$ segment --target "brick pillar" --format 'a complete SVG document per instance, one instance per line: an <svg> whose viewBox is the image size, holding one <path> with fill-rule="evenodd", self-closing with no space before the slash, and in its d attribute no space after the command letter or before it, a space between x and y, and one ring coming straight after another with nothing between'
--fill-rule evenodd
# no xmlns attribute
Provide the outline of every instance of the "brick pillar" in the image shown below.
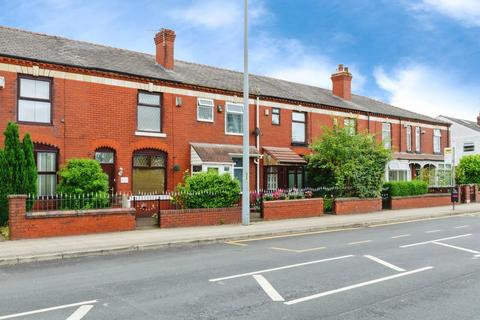
<svg viewBox="0 0 480 320"><path fill-rule="evenodd" d="M26 203L27 195L8 195L9 211L9 219L10 239L14 240L20 238L23 231L25 227Z"/></svg>
<svg viewBox="0 0 480 320"><path fill-rule="evenodd" d="M462 187L464 203L470 203L470 187L469 185L466 185L462 186Z"/></svg>

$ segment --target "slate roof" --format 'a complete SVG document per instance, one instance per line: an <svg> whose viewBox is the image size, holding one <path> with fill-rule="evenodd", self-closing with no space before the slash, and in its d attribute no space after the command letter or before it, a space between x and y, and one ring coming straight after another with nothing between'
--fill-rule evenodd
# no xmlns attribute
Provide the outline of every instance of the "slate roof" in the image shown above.
<svg viewBox="0 0 480 320"><path fill-rule="evenodd" d="M174 70L167 70L156 63L154 55L79 41L0 26L0 56L8 56L43 62L86 68L95 70L108 71L199 86L238 92L243 92L243 73L235 71L182 61L176 59ZM352 101L348 101L333 95L330 90L308 85L256 75L250 75L250 89L252 94L256 94L258 89L261 96L273 97L277 98L324 105L356 111L368 112L382 115L412 119L433 123L446 124L443 121L403 109L359 95L352 95Z"/></svg>
<svg viewBox="0 0 480 320"><path fill-rule="evenodd" d="M454 123L464 126L470 129L475 131L480 132L480 127L477 123L477 122L466 120L460 119L444 116L439 116L445 118L453 122Z"/></svg>
<svg viewBox="0 0 480 320"><path fill-rule="evenodd" d="M232 156L238 155L242 155L243 151L242 149L242 145L220 144L196 143L189 143L197 153L203 162L232 163ZM260 155L258 151L254 146L250 146L250 156L258 156Z"/></svg>

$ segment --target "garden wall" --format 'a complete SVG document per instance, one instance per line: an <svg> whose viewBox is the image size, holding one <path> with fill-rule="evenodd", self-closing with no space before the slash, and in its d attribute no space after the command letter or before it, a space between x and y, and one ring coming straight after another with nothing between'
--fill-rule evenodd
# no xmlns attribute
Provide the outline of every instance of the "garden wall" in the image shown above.
<svg viewBox="0 0 480 320"><path fill-rule="evenodd" d="M451 204L451 198L450 194L440 193L438 194L429 194L414 196L396 197L392 197L391 202L391 210L403 209L420 208L440 206L446 206Z"/></svg>
<svg viewBox="0 0 480 320"><path fill-rule="evenodd" d="M242 218L241 209L240 207L235 207L231 208L212 208L190 209L164 210L160 210L159 224L160 228L188 227L197 226L202 226L226 224L236 224L241 223Z"/></svg>
<svg viewBox="0 0 480 320"><path fill-rule="evenodd" d="M32 238L63 236L122 231L127 231L134 230L136 226L135 215L135 209L131 208L117 208L86 210L53 211L37 212L26 212L26 195L9 195L9 219L10 237L12 240Z"/></svg>
<svg viewBox="0 0 480 320"><path fill-rule="evenodd" d="M348 214L368 213L382 210L382 202L381 198L368 198L364 199L360 198L336 198L334 201L333 213L337 215Z"/></svg>
<svg viewBox="0 0 480 320"><path fill-rule="evenodd" d="M323 215L324 211L323 202L323 198L314 198L310 199L283 200L267 201L263 201L263 216L264 220L274 220L283 219L300 218L313 217Z"/></svg>

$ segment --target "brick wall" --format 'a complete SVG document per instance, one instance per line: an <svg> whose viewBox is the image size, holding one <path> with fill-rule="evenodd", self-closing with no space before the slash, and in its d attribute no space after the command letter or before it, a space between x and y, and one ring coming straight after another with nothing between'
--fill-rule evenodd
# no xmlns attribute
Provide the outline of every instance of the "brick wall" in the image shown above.
<svg viewBox="0 0 480 320"><path fill-rule="evenodd" d="M424 195L415 196L397 197L392 197L391 202L391 209L394 210L403 209L420 208L440 206L446 206L451 204L451 199L450 194L428 194Z"/></svg>
<svg viewBox="0 0 480 320"><path fill-rule="evenodd" d="M349 214L366 213L380 211L382 210L382 202L381 198L370 198L366 199L354 198L338 198L334 200L334 209L333 211L335 215Z"/></svg>
<svg viewBox="0 0 480 320"><path fill-rule="evenodd" d="M264 220L274 220L283 219L300 218L313 217L323 215L324 211L323 202L323 198L315 198L311 199L286 200L266 201L263 202L263 216Z"/></svg>
<svg viewBox="0 0 480 320"><path fill-rule="evenodd" d="M22 195L11 195L9 198L9 216L10 238L14 240L32 238L63 236L98 233L134 230L136 225L135 220L135 209L131 208L102 209L77 211L26 212L26 196Z"/></svg>
<svg viewBox="0 0 480 320"><path fill-rule="evenodd" d="M241 223L241 207L236 207L234 208L214 208L167 210L162 210L160 214L160 219L159 223L161 228L187 227L229 224L236 224Z"/></svg>

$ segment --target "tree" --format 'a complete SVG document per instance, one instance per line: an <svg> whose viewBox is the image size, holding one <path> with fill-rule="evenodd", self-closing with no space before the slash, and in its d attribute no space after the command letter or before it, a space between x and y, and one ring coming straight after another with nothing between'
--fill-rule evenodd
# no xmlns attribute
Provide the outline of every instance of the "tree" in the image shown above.
<svg viewBox="0 0 480 320"><path fill-rule="evenodd" d="M467 156L463 156L460 160L459 164L456 168L456 180L458 184L480 184L480 155L469 155Z"/></svg>
<svg viewBox="0 0 480 320"><path fill-rule="evenodd" d="M371 135L359 133L353 133L349 130L335 126L333 129L326 128L321 138L313 143L310 147L313 152L308 158L308 164L309 176L314 187L319 185L338 188L338 196L367 198L380 196L387 162L391 159L391 151L386 149Z"/></svg>

